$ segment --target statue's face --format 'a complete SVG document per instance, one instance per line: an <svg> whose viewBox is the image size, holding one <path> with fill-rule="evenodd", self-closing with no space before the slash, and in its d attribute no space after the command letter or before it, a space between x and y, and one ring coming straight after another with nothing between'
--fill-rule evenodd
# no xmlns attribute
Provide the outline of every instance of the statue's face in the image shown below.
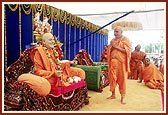
<svg viewBox="0 0 168 115"><path fill-rule="evenodd" d="M54 44L55 42L54 37L51 33L51 35L48 35L47 38L44 39L44 42L47 48L54 48Z"/></svg>

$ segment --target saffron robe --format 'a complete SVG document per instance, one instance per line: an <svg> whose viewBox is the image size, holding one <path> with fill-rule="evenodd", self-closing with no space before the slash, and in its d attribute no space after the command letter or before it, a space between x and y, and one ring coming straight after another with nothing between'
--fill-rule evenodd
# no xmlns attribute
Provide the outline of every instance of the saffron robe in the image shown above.
<svg viewBox="0 0 168 115"><path fill-rule="evenodd" d="M109 79L110 91L112 92L114 91L117 84L119 85L119 89L121 96L123 96L124 97L126 93L126 80L128 76L128 72L130 72L130 65L129 65L131 54L131 43L128 38L127 38L123 36L120 38L116 38L112 39L112 42L116 44L117 46L122 48L126 50L126 53L122 52L117 49L113 48L114 47L110 44L108 47L108 52L107 56L108 54L107 60L108 58L108 71Z"/></svg>
<svg viewBox="0 0 168 115"><path fill-rule="evenodd" d="M45 51L45 49L41 46L39 46L39 47L31 52L30 56L33 62L34 62L34 66L35 72L34 74L27 73L23 74L18 77L18 81L20 81L28 83L29 86L36 91L39 95L44 96L48 95L49 94L51 89L51 85L60 86L64 85L61 81L61 77L56 76L55 73L58 69L57 65L56 64L51 62ZM70 63L66 62L67 63L61 63L61 65L63 72L63 76L62 76L65 81L68 77L77 76L81 78L81 79L85 79L85 74L84 70L80 69L81 68L70 67ZM50 54L50 56L55 57L53 56L53 52L52 50L48 50Z"/></svg>
<svg viewBox="0 0 168 115"><path fill-rule="evenodd" d="M154 64L150 63L152 64L148 64L150 65L146 67L145 66L142 72L143 79L146 86L153 89L160 89L162 92L164 89L164 76L163 75Z"/></svg>
<svg viewBox="0 0 168 115"><path fill-rule="evenodd" d="M37 47L37 49L34 55L34 60L35 74L42 77L46 78L51 84L52 85L60 86L62 85L61 81L61 77L55 75L56 71L58 71L58 65L53 62L50 61L48 56L46 54L44 47L40 46L41 47ZM85 79L85 74L84 70L80 69L81 68L70 67L70 63L66 62L65 63L61 63L61 67L63 72L63 80L67 80L68 77L77 76L81 78L81 79ZM52 50L51 49L47 51L49 52L51 57L54 58L54 55Z"/></svg>
<svg viewBox="0 0 168 115"><path fill-rule="evenodd" d="M143 65L142 61L146 55L145 53L141 51L137 52L138 51L133 51L131 54L130 67L131 71L130 76L134 78L133 79L137 80L139 79L137 78L142 79L142 74L141 76L142 72L142 69Z"/></svg>

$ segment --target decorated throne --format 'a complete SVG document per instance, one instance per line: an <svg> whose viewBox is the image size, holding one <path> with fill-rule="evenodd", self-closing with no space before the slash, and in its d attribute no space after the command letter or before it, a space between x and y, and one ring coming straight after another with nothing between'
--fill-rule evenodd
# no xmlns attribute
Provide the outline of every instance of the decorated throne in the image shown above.
<svg viewBox="0 0 168 115"><path fill-rule="evenodd" d="M77 60L78 64L73 66L80 68L81 68L85 71L86 75L87 88L90 90L99 91L97 92L102 92L105 87L109 85L108 70L107 72L108 67L107 63L103 62L93 62L93 61L90 56L86 51L85 49L81 49L75 57L74 59Z"/></svg>
<svg viewBox="0 0 168 115"><path fill-rule="evenodd" d="M32 59L31 54L37 49L38 45L36 45L32 47L27 49L20 55L19 59L9 66L5 72L4 81L5 81L4 86L4 107L5 111L74 111L78 110L84 105L89 104L88 92L86 82L87 81L83 80L76 82L71 83L69 86L56 86L51 85L51 90L49 94L45 96L41 96L34 90L26 82L18 81L18 77L26 73L30 74L34 74L34 67ZM49 25L41 26L37 25L42 23L39 21L41 23L36 23L35 28L36 26L34 33L36 37L40 39L41 33L47 31L48 31L48 27L52 27ZM58 51L58 53L60 53L61 49L58 49L61 47L56 47ZM38 19L33 20L38 22ZM43 27L45 28L40 28ZM41 32L38 31L40 30Z"/></svg>
<svg viewBox="0 0 168 115"><path fill-rule="evenodd" d="M9 111L10 110L32 111L63 111L68 110L72 111L74 110L78 110L84 105L89 103L88 96L87 87L85 81L81 81L77 83L71 84L70 86L64 87L52 87L50 94L46 96L41 96L36 93L33 89L31 89L29 85L23 82L21 82L17 81L17 79L21 74L26 73L33 73L33 62L31 61L30 54L32 50L37 47L31 47L33 48L26 49L21 55L17 61L10 65L7 69L5 73L5 79L6 81L4 87L4 98L5 110Z"/></svg>

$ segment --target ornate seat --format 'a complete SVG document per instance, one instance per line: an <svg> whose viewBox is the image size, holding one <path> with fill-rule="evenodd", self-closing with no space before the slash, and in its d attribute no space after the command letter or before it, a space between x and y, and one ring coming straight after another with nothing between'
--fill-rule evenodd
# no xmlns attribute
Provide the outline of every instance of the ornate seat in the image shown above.
<svg viewBox="0 0 168 115"><path fill-rule="evenodd" d="M30 55L31 51L36 47L32 47L32 48L27 49L20 55L19 59L8 67L5 73L4 94L4 105L5 111L17 110L18 111L69 111L74 111L78 110L84 105L89 103L88 91L87 88L86 83L84 80L66 87L56 87L52 86L50 94L46 96L41 96L38 94L32 89L31 89L29 85L24 82L20 82L16 80L21 74L26 73L33 73L33 63L31 60Z"/></svg>
<svg viewBox="0 0 168 115"><path fill-rule="evenodd" d="M86 51L86 50L83 49L78 52L78 53L75 57L76 61L77 59L78 64L73 66L83 69L85 71L86 75L87 88L90 90L99 91L97 92L102 92L103 88L109 85L108 70L107 72L108 66L105 62L93 62L93 61L89 55Z"/></svg>

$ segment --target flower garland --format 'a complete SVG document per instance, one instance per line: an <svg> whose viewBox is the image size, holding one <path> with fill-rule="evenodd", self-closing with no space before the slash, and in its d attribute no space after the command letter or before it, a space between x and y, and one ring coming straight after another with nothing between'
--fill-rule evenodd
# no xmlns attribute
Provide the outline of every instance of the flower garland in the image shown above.
<svg viewBox="0 0 168 115"><path fill-rule="evenodd" d="M40 16L39 11L36 15L35 13L35 17L33 21L34 23L34 29L33 34L34 34L36 38L36 42L39 43L42 41L42 35L45 33L50 33L52 29L52 24L51 26L48 22L48 18L47 17L43 17L43 23L40 19Z"/></svg>
<svg viewBox="0 0 168 115"><path fill-rule="evenodd" d="M49 59L50 62L53 66L53 64L57 64L56 65L57 68L56 68L60 73L61 71L61 75L63 74L62 71L63 73L60 61L59 57L60 59L60 57L58 53L54 47L53 51L54 57L52 58L51 54L49 52L47 47L44 47L46 54Z"/></svg>
<svg viewBox="0 0 168 115"><path fill-rule="evenodd" d="M51 49L53 52L53 56L51 55L47 47L44 46L44 49L49 60L53 67L55 63L56 67L55 70L56 68L57 72L59 72L61 79L62 86L68 86L73 83L77 83L77 82L81 81L81 78L77 76L71 76L70 78L70 76L66 79L63 78L63 72L62 67L60 61L60 57L62 56L60 56L58 51L55 49L57 48Z"/></svg>
<svg viewBox="0 0 168 115"><path fill-rule="evenodd" d="M54 53L56 53L57 51L59 58L60 59L64 58L64 56L61 48L63 44L59 41L57 37L54 36L55 44Z"/></svg>

